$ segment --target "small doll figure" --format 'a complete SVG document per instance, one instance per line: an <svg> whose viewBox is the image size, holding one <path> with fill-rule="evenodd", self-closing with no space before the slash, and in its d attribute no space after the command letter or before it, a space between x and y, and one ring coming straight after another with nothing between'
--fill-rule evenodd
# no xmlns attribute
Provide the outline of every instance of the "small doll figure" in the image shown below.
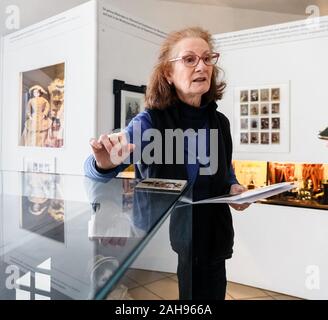
<svg viewBox="0 0 328 320"><path fill-rule="evenodd" d="M48 147L59 148L63 147L64 123L64 81L60 79L55 79L48 87L49 92L50 96L50 115L52 123L51 128L48 139L47 144Z"/></svg>
<svg viewBox="0 0 328 320"><path fill-rule="evenodd" d="M27 104L26 109L26 116L25 125L22 136L22 145L26 146L41 147L45 147L48 134L49 130L51 126L51 121L49 118L50 106L48 100L42 96L48 94L41 86L35 85L29 89L30 98Z"/></svg>

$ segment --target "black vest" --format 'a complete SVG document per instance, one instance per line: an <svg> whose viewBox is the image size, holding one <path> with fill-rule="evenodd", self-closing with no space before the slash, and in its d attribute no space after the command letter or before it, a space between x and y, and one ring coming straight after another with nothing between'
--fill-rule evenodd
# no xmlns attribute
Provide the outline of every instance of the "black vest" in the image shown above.
<svg viewBox="0 0 328 320"><path fill-rule="evenodd" d="M216 110L217 106L215 102L211 102L208 107L209 117L209 125L210 129L218 129L218 144L219 142L218 151L218 171L214 175L210 177L211 189L211 197L227 193L229 191L228 176L231 163L232 144L229 121L224 115ZM162 156L163 154L162 164L157 164L147 165L141 162L142 172L146 172L147 177L175 179L187 179L187 175L186 166L182 164L164 164L165 160L165 135L164 133L165 129L171 129L173 130L181 128L180 121L179 106L177 105L161 110L155 109L149 111L152 121L153 127L161 132L162 140ZM173 159L176 158L174 145L173 152ZM140 176L139 171L136 175Z"/></svg>
<svg viewBox="0 0 328 320"><path fill-rule="evenodd" d="M201 205L193 205L192 221L178 210L171 215L170 228L170 237L172 246L175 251L184 255L186 247L192 246L193 257L198 261L201 260L207 263L218 258L230 258L232 254L233 239L234 234L230 210L227 204L205 204ZM218 129L218 169L216 173L209 177L210 189L210 197L213 197L228 193L230 188L228 180L228 176L232 158L232 143L229 120L221 113L216 111L217 105L215 102L211 102L208 107L209 117L209 129ZM152 121L153 127L159 130L162 134L163 164L154 164L148 165L141 163L141 171L144 173L142 177L177 179L182 179L187 180L187 172L185 164L164 164L165 156L164 150L165 142L164 129L176 129L181 128L178 104L163 110L154 109L149 111ZM136 175L140 177L140 172L136 167ZM174 149L173 159L175 159L175 145Z"/></svg>

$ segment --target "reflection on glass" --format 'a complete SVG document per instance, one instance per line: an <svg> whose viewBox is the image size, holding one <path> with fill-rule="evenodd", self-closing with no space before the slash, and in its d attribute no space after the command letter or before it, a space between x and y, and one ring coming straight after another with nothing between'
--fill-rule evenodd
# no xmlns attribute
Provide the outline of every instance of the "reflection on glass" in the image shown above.
<svg viewBox="0 0 328 320"><path fill-rule="evenodd" d="M108 257L101 255L96 255L94 258L93 265L91 266L90 275L90 280L93 285L95 290L97 290L101 289L105 285L112 275L115 270L119 267L119 262L115 257L109 256Z"/></svg>
<svg viewBox="0 0 328 320"><path fill-rule="evenodd" d="M60 199L60 185L59 176L38 173L26 173L22 176L23 182L23 187L21 212L20 227L23 229L36 233L60 242L64 242L64 200Z"/></svg>

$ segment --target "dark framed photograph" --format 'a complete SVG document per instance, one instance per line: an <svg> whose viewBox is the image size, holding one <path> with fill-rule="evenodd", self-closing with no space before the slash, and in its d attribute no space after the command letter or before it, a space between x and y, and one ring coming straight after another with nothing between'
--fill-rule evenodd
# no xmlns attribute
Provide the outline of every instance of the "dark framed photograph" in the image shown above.
<svg viewBox="0 0 328 320"><path fill-rule="evenodd" d="M257 132L253 132L255 133L251 133L251 138L250 140L251 144L258 144L259 142L259 133Z"/></svg>
<svg viewBox="0 0 328 320"><path fill-rule="evenodd" d="M272 118L272 129L280 129L280 118Z"/></svg>
<svg viewBox="0 0 328 320"><path fill-rule="evenodd" d="M259 91L257 90L251 90L251 101L259 101Z"/></svg>
<svg viewBox="0 0 328 320"><path fill-rule="evenodd" d="M257 130L259 127L258 123L258 119L251 119L251 130Z"/></svg>
<svg viewBox="0 0 328 320"><path fill-rule="evenodd" d="M146 86L142 85L138 86L127 84L123 81L115 79L113 81L113 92L115 96L115 106L114 125L115 129L122 129L126 127L132 119L134 117L145 109L145 98Z"/></svg>
<svg viewBox="0 0 328 320"><path fill-rule="evenodd" d="M269 114L269 105L267 104L261 104L261 114L264 115Z"/></svg>
<svg viewBox="0 0 328 320"><path fill-rule="evenodd" d="M269 128L269 118L261 118L261 130L268 130Z"/></svg>

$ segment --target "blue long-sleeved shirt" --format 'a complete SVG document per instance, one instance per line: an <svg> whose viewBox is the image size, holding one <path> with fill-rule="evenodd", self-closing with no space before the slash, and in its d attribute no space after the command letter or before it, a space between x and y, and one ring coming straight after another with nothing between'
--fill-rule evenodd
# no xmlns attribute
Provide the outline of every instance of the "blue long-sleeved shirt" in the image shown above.
<svg viewBox="0 0 328 320"><path fill-rule="evenodd" d="M179 106L179 112L181 112L182 129L185 130L191 128L195 130L200 129L209 129L208 124L208 120L207 105L196 108L188 105L181 102ZM192 164L185 161L188 177L188 182L194 183L194 200L206 198L209 196L209 176L204 175L202 176L198 174L201 165L197 157L196 159L196 163ZM125 131L131 143L141 142L141 152L149 141L143 141L140 136L133 140L133 126L138 123L141 129L140 131L141 137L148 128L149 129L153 128L151 117L148 111L140 112L136 117L135 116L125 129ZM97 168L93 154L85 161L85 173L88 177L100 180L104 179L105 180L115 177L120 172L127 168L128 164L122 164L113 169L104 171ZM238 182L231 165L229 173L229 184L238 184ZM184 152L185 160L188 158L189 153L187 139L185 139ZM209 130L207 130L206 148L209 152L210 141L209 136ZM198 140L196 140L196 145L198 145Z"/></svg>

